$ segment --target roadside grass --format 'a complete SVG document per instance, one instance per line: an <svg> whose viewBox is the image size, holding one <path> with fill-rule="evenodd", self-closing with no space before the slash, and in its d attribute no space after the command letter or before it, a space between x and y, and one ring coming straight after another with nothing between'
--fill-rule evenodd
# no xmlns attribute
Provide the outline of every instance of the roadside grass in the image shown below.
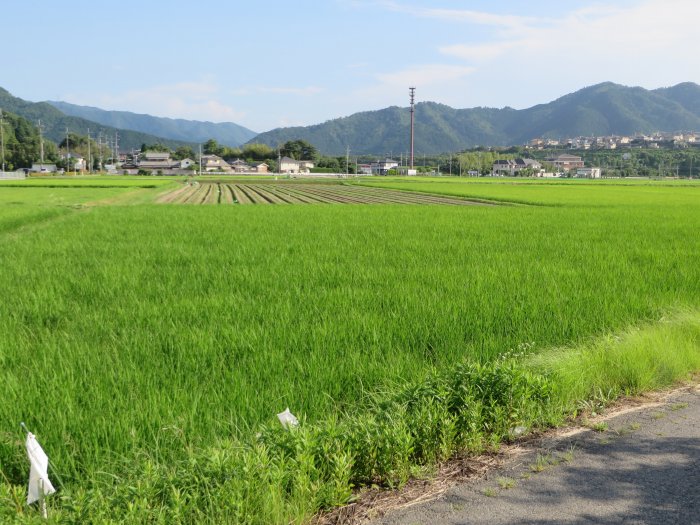
<svg viewBox="0 0 700 525"><path fill-rule="evenodd" d="M529 365L549 376L559 385L558 394L560 404L568 410L576 408L579 400L600 398L600 392L606 391L605 400L611 400L622 395L631 395L660 388L683 378L689 372L700 370L700 313L696 311L681 311L665 316L656 322L634 327L612 335L596 339L579 347L548 350L532 356Z"/></svg>

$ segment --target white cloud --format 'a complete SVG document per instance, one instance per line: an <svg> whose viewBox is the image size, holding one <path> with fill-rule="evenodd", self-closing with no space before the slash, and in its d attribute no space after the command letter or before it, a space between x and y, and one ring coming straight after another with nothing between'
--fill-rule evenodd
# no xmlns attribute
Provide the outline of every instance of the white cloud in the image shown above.
<svg viewBox="0 0 700 525"><path fill-rule="evenodd" d="M404 4L394 1L383 1L379 4L388 9L397 12L408 14L418 18L425 18L436 19L454 22L464 22L506 28L516 28L526 24L534 23L542 20L531 17L525 17L514 15L503 15L492 13L463 9L452 9L429 7L422 7Z"/></svg>
<svg viewBox="0 0 700 525"><path fill-rule="evenodd" d="M375 75L380 82L380 85L391 88L412 86L421 87L459 79L473 72L475 68L459 65L434 64L412 66L402 70Z"/></svg>
<svg viewBox="0 0 700 525"><path fill-rule="evenodd" d="M257 90L262 93L281 94L287 94L304 96L313 95L323 92L322 88L314 86L310 86L301 88L295 87L261 87Z"/></svg>
<svg viewBox="0 0 700 525"><path fill-rule="evenodd" d="M496 96L507 104L523 107L528 104L548 101L554 93L558 95L606 80L651 88L687 80L697 80L700 67L700 55L690 51L695 38L697 22L700 18L700 4L693 0L644 0L624 6L594 5L572 11L561 17L536 23L525 19L510 31L495 31L490 40L478 42L466 40L439 47L438 52L444 56L459 60L465 65L475 67L469 93L478 104L492 104ZM492 84L496 78L518 79L517 89L500 88ZM472 23L489 24L488 17L481 22L472 17Z"/></svg>
<svg viewBox="0 0 700 525"><path fill-rule="evenodd" d="M391 105L396 105L397 101L408 102L408 87L417 87L417 96L419 100L441 100L446 90L450 90L452 86L472 73L475 69L471 66L443 64L426 64L410 66L404 69L374 75L375 83L355 91L352 98L362 105L356 110L367 110L368 101L375 108Z"/></svg>
<svg viewBox="0 0 700 525"><path fill-rule="evenodd" d="M517 46L517 42L513 41L504 41L485 44L468 45L460 44L440 47L439 50L442 54L473 62L478 62L492 60L510 51Z"/></svg>
<svg viewBox="0 0 700 525"><path fill-rule="evenodd" d="M164 117L200 120L208 120L214 122L237 122L246 116L245 112L236 109L219 101L220 89L215 83L208 81L199 82L183 82L174 84L150 86L145 88L126 91L121 93L100 95L91 99L81 96L67 96L66 100L74 99L75 103L94 105L103 109L122 110Z"/></svg>

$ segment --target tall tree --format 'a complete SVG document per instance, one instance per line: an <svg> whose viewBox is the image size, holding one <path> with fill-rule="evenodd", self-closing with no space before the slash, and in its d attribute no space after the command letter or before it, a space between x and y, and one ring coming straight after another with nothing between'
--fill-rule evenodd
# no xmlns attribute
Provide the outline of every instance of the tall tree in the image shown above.
<svg viewBox="0 0 700 525"><path fill-rule="evenodd" d="M287 141L281 148L281 154L296 160L311 160L316 161L319 157L319 153L315 146L306 141L301 139Z"/></svg>

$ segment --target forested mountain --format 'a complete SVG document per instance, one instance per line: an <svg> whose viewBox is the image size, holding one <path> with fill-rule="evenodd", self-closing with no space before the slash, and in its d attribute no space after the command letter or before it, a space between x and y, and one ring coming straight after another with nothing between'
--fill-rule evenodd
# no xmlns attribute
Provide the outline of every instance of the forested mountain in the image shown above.
<svg viewBox="0 0 700 525"><path fill-rule="evenodd" d="M3 109L0 121L2 128L3 155L1 161L5 166L0 166L0 170L10 171L31 166L35 162L41 158L40 136L37 128L28 120ZM44 160L49 161L55 161L57 151L54 143L46 142L44 149Z"/></svg>
<svg viewBox="0 0 700 525"><path fill-rule="evenodd" d="M67 115L79 117L112 127L137 131L173 140L202 143L210 139L214 139L221 144L232 147L237 147L251 140L257 133L235 123L217 123L157 117L149 115L122 111L108 111L93 107L75 105L66 102L50 101L47 102Z"/></svg>
<svg viewBox="0 0 700 525"><path fill-rule="evenodd" d="M654 90L619 85L608 82L585 88L549 103L521 110L485 108L457 109L432 102L417 103L416 107L415 150L417 154L430 154L460 150L477 146L506 146L523 144L536 137L562 138L586 135L626 135L642 132L686 130L700 130L700 86L693 83L684 83L673 87ZM312 126L276 129L256 136L253 141L274 146L293 139L301 139L311 142L324 154L342 155L348 145L354 154L397 154L408 151L410 116L407 108L391 107L382 110L359 113Z"/></svg>
<svg viewBox="0 0 700 525"><path fill-rule="evenodd" d="M144 133L114 128L81 118L66 115L51 105L44 102L34 103L15 97L4 89L0 87L0 109L14 113L27 119L34 125L40 120L44 131L44 137L59 144L65 137L67 131L86 136L89 128L92 137L96 139L100 131L104 137L113 139L118 131L119 148L121 151L140 148L143 143L149 144L160 143L174 149L182 145L192 145L190 141L176 140L171 140Z"/></svg>

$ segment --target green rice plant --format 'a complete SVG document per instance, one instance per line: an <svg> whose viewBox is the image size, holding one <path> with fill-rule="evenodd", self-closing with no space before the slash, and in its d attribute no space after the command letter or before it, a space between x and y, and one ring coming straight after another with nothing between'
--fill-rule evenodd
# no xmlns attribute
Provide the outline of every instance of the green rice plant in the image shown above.
<svg viewBox="0 0 700 525"><path fill-rule="evenodd" d="M4 402L0 406L0 521L32 522L39 515L16 503L26 484L26 459L17 425L22 420L38 435L62 480L59 493L48 501L57 522L301 523L316 511L349 501L354 488L367 484L398 487L414 473L456 453L477 453L516 437L512 429L549 426L586 407L596 412L616 396L664 386L700 368L700 343L697 185L519 185L439 186L444 193L537 202L543 206L449 207L394 205L363 206L191 207L146 204L166 187L132 187L0 188L0 377ZM273 416L287 405L302 419L300 429L283 431Z"/></svg>

